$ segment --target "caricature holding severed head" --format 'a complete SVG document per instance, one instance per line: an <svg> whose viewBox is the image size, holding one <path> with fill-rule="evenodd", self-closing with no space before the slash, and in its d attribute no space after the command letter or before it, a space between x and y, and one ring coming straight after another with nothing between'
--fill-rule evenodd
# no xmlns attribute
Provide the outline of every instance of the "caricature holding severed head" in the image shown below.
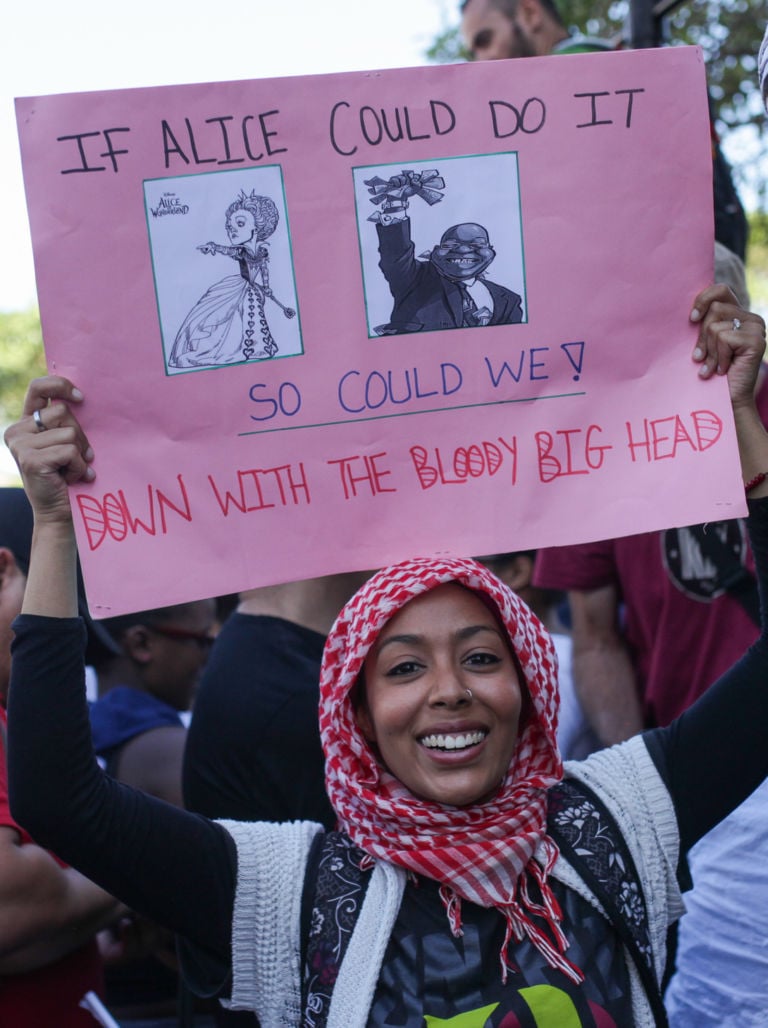
<svg viewBox="0 0 768 1028"><path fill-rule="evenodd" d="M470 222L453 225L444 232L439 243L431 251L416 258L408 213L408 198L417 195L431 205L441 201L445 181L434 171L416 172L408 170L385 181L377 177L365 182L378 209L369 219L376 223L379 242L380 268L388 283L394 302L389 324L376 327L377 334L388 335L457 328L520 323L522 319L522 298L511 290L485 278L485 273L496 255L485 226Z"/></svg>

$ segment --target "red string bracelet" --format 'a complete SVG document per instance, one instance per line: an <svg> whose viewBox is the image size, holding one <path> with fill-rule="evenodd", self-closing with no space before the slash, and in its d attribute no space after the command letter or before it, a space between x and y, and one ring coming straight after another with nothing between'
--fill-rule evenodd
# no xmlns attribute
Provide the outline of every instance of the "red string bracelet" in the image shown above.
<svg viewBox="0 0 768 1028"><path fill-rule="evenodd" d="M745 484L745 493L748 493L762 483L768 476L768 472L760 472L751 479Z"/></svg>

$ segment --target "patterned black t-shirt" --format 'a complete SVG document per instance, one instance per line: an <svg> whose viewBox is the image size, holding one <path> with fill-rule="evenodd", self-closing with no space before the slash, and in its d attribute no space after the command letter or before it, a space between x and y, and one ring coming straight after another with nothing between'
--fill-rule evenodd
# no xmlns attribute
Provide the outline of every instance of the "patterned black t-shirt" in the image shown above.
<svg viewBox="0 0 768 1028"><path fill-rule="evenodd" d="M633 1023L629 979L620 941L602 916L584 899L551 878L550 884L563 909L565 930L571 944L566 955L584 972L586 981L579 986L551 967L527 939L509 948L509 956L516 969L508 974L506 985L502 983L500 954L504 933L503 919L495 909L485 909L466 902L462 904L463 936L454 939L446 930L446 914L435 882L423 878L407 887L383 963L368 1024L377 1028L439 1028L580 1028L612 1028Z"/></svg>

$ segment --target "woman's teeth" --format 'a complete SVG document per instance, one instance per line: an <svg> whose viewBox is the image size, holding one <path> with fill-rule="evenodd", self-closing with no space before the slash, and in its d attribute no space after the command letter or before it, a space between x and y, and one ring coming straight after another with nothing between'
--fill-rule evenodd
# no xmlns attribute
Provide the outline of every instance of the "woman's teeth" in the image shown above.
<svg viewBox="0 0 768 1028"><path fill-rule="evenodd" d="M426 747L432 749L457 750L467 748L479 744L485 737L487 733L482 731L476 731L467 733L450 735L451 734L433 734L424 737L420 742Z"/></svg>

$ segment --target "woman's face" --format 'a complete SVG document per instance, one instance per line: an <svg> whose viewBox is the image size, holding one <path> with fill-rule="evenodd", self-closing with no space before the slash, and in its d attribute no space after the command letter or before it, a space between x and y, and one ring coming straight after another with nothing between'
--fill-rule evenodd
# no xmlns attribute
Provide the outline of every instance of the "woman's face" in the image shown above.
<svg viewBox="0 0 768 1028"><path fill-rule="evenodd" d="M232 213L226 227L231 243L241 245L243 245L251 240L255 232L255 220L253 215L250 211L243 209L238 209Z"/></svg>
<svg viewBox="0 0 768 1028"><path fill-rule="evenodd" d="M506 636L493 614L476 595L456 583L448 583L410 601L385 626L364 663L365 695L358 712L358 722L367 739L375 744L386 767L417 797L461 807L492 798L509 768L517 740L522 701L519 678Z"/></svg>

